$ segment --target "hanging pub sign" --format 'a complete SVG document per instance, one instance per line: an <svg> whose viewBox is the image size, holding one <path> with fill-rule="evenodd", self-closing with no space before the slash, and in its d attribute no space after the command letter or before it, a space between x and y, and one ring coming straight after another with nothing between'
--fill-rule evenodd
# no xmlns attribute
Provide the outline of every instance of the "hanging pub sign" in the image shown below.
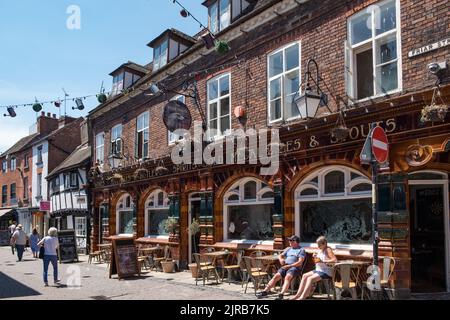
<svg viewBox="0 0 450 320"><path fill-rule="evenodd" d="M40 209L38 210L43 211L50 211L50 201L40 201Z"/></svg>
<svg viewBox="0 0 450 320"><path fill-rule="evenodd" d="M58 231L59 251L59 257L60 263L66 263L70 262L79 261L77 251L77 244L75 230L64 230L62 231Z"/></svg>
<svg viewBox="0 0 450 320"><path fill-rule="evenodd" d="M109 278L116 274L118 275L119 279L128 278L138 275L140 276L140 269L138 266L137 255L137 251L135 243L133 238L113 237L112 240L112 247L110 269Z"/></svg>

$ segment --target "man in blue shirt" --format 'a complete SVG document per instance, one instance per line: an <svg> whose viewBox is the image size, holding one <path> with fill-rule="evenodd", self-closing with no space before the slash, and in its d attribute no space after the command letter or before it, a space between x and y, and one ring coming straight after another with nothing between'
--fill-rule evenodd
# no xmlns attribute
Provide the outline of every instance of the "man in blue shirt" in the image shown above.
<svg viewBox="0 0 450 320"><path fill-rule="evenodd" d="M282 300L285 294L290 287L291 281L296 277L300 276L303 264L305 260L306 254L305 250L300 246L300 238L294 235L288 238L290 246L287 248L280 254L279 259L281 266L276 275L272 278L263 291L258 293L257 297L260 298L267 296L272 288L276 285L277 282L284 278L284 283L282 289L276 300Z"/></svg>

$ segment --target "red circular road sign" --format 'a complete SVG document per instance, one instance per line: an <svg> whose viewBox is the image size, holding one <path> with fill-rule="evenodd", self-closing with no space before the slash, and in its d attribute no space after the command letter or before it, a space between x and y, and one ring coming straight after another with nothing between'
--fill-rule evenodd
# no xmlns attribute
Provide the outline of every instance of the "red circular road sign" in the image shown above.
<svg viewBox="0 0 450 320"><path fill-rule="evenodd" d="M380 163L384 163L388 160L389 152L389 144L387 136L384 130L380 127L377 127L373 130L372 135L372 152L376 160Z"/></svg>

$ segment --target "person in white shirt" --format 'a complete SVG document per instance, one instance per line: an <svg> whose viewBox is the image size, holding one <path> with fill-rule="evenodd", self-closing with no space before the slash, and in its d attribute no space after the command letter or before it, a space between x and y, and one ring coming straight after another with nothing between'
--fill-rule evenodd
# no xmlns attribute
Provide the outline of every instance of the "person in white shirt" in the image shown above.
<svg viewBox="0 0 450 320"><path fill-rule="evenodd" d="M16 230L12 236L11 240L17 251L18 258L17 262L18 262L22 261L23 255L28 238L26 234L23 230L22 231L23 227L20 223L16 229Z"/></svg>
<svg viewBox="0 0 450 320"><path fill-rule="evenodd" d="M51 262L53 269L53 276L55 285L60 283L60 280L58 278L58 256L57 251L59 248L59 244L57 236L58 232L56 228L53 227L48 230L48 236L44 237L43 239L39 241L38 246L43 246L45 251L43 261L43 268L44 266L43 275L44 285L48 287L48 267Z"/></svg>
<svg viewBox="0 0 450 320"><path fill-rule="evenodd" d="M12 253L14 256L15 252L15 247L12 239L12 235L13 235L16 229L17 222L15 221L13 221L11 225L8 227L10 234L11 239L10 243L11 241L11 247Z"/></svg>

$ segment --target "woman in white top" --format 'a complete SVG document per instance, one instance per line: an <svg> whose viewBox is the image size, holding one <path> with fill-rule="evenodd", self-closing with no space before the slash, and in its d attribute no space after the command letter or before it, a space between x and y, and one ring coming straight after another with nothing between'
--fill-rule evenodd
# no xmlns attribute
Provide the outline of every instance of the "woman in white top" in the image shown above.
<svg viewBox="0 0 450 320"><path fill-rule="evenodd" d="M325 237L321 236L317 240L316 242L319 248L319 251L313 255L314 260L316 269L303 275L297 294L290 300L303 300L309 297L312 288L314 284L324 279L332 279L332 268L325 263L336 262L337 260L332 249L327 245L327 241Z"/></svg>
<svg viewBox="0 0 450 320"><path fill-rule="evenodd" d="M44 257L43 261L44 265L43 277L45 286L48 286L48 268L50 263L52 264L53 270L54 283L58 285L60 281L58 278L58 256L57 252L59 245L57 234L58 233L57 229L52 227L48 232L48 236L44 237L38 244L38 246L43 246L45 250Z"/></svg>

